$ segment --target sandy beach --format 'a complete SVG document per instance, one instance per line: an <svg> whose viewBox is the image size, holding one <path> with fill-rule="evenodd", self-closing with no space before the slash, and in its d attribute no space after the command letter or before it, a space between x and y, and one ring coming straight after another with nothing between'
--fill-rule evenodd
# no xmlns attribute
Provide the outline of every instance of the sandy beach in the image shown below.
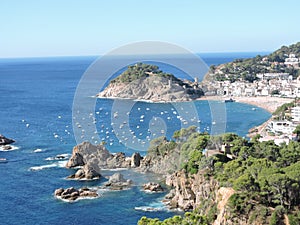
<svg viewBox="0 0 300 225"><path fill-rule="evenodd" d="M231 98L237 102L239 102L249 104L262 108L272 113L280 106L286 103L289 103L293 101L295 99L289 98L272 97L268 96L259 96L257 97L233 97ZM200 99L203 100L216 100L223 101L230 98L231 97L215 96L206 96Z"/></svg>

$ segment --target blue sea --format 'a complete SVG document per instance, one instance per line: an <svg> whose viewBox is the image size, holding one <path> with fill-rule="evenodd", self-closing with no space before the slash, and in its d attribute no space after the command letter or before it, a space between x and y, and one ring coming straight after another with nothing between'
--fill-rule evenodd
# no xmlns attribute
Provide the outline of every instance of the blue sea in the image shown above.
<svg viewBox="0 0 300 225"><path fill-rule="evenodd" d="M165 193L151 194L141 191L141 184L161 179L153 174L138 174L132 171L120 171L126 178L135 181L131 189L120 191L110 191L100 190L100 198L83 200L72 203L63 202L54 198L53 194L54 190L61 187L66 188L71 186L78 187L86 186L90 187L101 186L106 179L102 178L98 181L73 181L64 179L75 171L64 168L66 160L54 160L53 157L60 154L70 155L74 146L79 142L88 140L95 144L104 141L108 149L113 152L122 151L129 155L138 150L144 155L150 141L154 138L165 134L170 139L175 130L192 125L197 125L199 130L210 132L214 129L219 132L234 132L245 137L249 128L260 124L271 116L267 111L250 105L238 103L211 103L207 101L198 101L191 103L154 103L110 100L106 99L96 99L91 96L85 96L88 101L95 101L95 106L89 114L82 115L78 112L72 112L75 92L81 78L84 73L97 57L53 57L44 58L0 59L0 133L16 140L13 151L0 151L0 158L7 158L9 162L0 164L0 224L136 224L139 218L143 216L154 217L164 219L180 212L169 211L162 205L161 200ZM200 55L208 65L229 62L236 58L252 57L258 53L213 53ZM166 65L160 65L161 69L179 75L176 70ZM101 171L104 176L112 175L115 171ZM225 110L219 120L218 109ZM93 127L93 135L84 127ZM142 211L148 207L152 207L156 211Z"/></svg>

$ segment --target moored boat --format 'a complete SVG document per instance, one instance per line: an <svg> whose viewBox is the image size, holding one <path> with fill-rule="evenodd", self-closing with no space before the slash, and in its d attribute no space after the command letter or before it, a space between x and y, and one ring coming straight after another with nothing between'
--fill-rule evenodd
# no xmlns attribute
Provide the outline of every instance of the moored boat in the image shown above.
<svg viewBox="0 0 300 225"><path fill-rule="evenodd" d="M235 102L235 100L231 98L229 99L225 99L224 102L226 103L231 102Z"/></svg>
<svg viewBox="0 0 300 225"><path fill-rule="evenodd" d="M6 158L0 158L0 163L7 163L8 162Z"/></svg>

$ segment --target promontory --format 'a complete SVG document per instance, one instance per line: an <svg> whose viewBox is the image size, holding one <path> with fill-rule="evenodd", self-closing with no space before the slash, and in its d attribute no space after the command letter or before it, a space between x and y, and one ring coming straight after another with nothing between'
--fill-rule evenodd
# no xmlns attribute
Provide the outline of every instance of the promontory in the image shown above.
<svg viewBox="0 0 300 225"><path fill-rule="evenodd" d="M204 95L203 91L200 87L198 82L194 82L189 80L183 80L176 77L172 74L166 73L160 70L159 71L159 66L141 63L136 63L138 64L128 66L128 68L116 78L110 81L109 85L104 90L97 94L97 97L102 98L112 98L129 99L154 102L181 102L194 100Z"/></svg>

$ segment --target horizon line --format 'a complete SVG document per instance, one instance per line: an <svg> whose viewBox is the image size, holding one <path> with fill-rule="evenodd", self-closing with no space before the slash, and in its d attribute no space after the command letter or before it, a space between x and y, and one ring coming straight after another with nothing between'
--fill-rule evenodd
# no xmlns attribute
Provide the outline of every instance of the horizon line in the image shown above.
<svg viewBox="0 0 300 225"><path fill-rule="evenodd" d="M0 60L11 59L26 59L45 58L62 58L81 57L101 57L107 54L91 55L93 54L83 54L81 55L53 55L35 56L18 56L4 57L0 57ZM272 52L273 51L227 51L206 51L202 52L195 52L194 54L198 55L207 54L232 54L251 53L263 53L268 54ZM161 53L163 54L153 54L156 55L183 55L174 53L170 54L171 53L165 53L167 54ZM123 55L119 54L121 55L110 55L113 56L132 56L128 54L127 55Z"/></svg>

